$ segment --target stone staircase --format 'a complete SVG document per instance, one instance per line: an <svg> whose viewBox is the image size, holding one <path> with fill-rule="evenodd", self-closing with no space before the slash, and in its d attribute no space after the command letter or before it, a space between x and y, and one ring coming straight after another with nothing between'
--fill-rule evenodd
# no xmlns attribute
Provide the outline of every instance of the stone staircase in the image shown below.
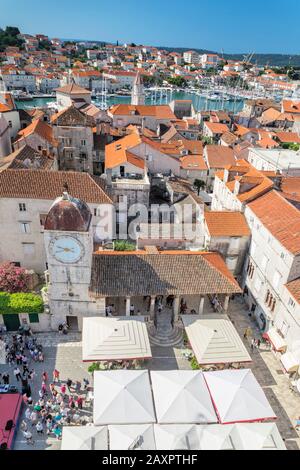
<svg viewBox="0 0 300 470"><path fill-rule="evenodd" d="M173 314L171 309L165 309L160 313L156 313L157 321L157 326L156 328L153 322L148 324L148 331L150 343L156 346L165 347L180 346L183 342L183 329L181 323L175 324L173 328L171 323Z"/></svg>

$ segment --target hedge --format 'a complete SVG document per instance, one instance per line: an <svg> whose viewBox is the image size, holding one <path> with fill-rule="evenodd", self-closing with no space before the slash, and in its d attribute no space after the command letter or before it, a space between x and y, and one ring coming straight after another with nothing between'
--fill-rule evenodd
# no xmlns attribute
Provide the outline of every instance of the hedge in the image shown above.
<svg viewBox="0 0 300 470"><path fill-rule="evenodd" d="M0 314L16 314L23 313L34 314L43 313L44 309L43 301L41 296L35 294L27 293L15 293L11 294L4 292L0 292Z"/></svg>

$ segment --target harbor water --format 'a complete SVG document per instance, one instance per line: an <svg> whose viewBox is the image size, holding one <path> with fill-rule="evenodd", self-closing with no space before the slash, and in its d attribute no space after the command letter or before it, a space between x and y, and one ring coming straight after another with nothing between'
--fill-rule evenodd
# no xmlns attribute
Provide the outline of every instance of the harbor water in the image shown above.
<svg viewBox="0 0 300 470"><path fill-rule="evenodd" d="M196 111L205 110L218 110L223 109L227 111L240 112L243 107L244 100L240 99L233 99L229 101L224 101L221 96L217 99L211 100L193 93L179 92L174 92L172 95L172 100L192 100L194 107ZM48 103L55 102L57 99L48 97L49 98L36 98L29 101L18 100L16 103L18 109L25 109L44 107L48 105ZM115 104L130 104L131 98L130 96L109 96L107 99L107 105L111 106ZM158 93L155 103L150 97L146 99L146 105L157 104L167 104L171 99L170 94L161 98ZM101 105L101 98L98 100L93 100L95 105Z"/></svg>

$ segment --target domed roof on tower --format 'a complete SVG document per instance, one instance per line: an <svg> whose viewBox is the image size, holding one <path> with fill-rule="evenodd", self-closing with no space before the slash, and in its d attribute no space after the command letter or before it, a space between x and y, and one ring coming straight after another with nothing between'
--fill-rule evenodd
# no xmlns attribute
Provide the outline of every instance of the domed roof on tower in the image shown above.
<svg viewBox="0 0 300 470"><path fill-rule="evenodd" d="M46 230L66 231L75 232L87 232L90 226L92 215L89 208L85 202L69 195L66 187L63 195L55 200L50 209L46 218L44 228Z"/></svg>

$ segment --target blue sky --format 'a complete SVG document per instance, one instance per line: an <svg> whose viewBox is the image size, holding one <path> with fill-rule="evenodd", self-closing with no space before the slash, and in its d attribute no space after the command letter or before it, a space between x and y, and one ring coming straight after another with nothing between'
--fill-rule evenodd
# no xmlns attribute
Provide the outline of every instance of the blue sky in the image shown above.
<svg viewBox="0 0 300 470"><path fill-rule="evenodd" d="M200 48L219 51L223 48L225 53L243 52L300 54L300 30L299 26L300 0L249 0L245 2L238 0L124 0L50 0L49 2L40 0L0 0L0 26L15 25L27 33L45 33L52 37L91 39L115 42L134 42L138 44Z"/></svg>

